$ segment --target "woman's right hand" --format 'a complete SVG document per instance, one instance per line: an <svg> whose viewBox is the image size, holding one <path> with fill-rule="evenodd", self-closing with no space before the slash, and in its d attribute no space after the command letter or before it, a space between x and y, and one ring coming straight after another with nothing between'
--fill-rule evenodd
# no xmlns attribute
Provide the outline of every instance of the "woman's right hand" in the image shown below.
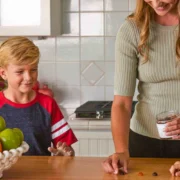
<svg viewBox="0 0 180 180"><path fill-rule="evenodd" d="M129 151L127 151L123 153L115 153L110 156L104 161L103 161L102 165L104 170L106 171L104 172L118 174L119 170L120 169L126 173L128 173L128 172L127 168L128 170L129 158Z"/></svg>

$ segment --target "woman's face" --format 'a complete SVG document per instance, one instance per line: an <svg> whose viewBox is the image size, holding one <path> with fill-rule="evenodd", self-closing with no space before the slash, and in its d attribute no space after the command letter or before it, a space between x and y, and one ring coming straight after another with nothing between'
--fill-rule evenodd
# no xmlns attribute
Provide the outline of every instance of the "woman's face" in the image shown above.
<svg viewBox="0 0 180 180"><path fill-rule="evenodd" d="M179 1L180 0L143 0L147 3L153 8L157 15L162 16L164 16L168 14L169 13L176 13L176 8Z"/></svg>

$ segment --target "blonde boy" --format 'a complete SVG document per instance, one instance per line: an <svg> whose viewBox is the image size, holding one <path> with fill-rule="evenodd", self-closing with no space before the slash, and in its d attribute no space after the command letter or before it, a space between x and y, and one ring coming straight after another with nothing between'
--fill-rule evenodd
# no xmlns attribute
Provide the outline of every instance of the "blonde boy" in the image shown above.
<svg viewBox="0 0 180 180"><path fill-rule="evenodd" d="M52 153L55 155L61 155L70 156L74 155L74 151L70 144L72 144L77 141L77 140L71 129L66 121L63 116L55 100L50 97L37 92L32 89L36 82L37 82L39 57L40 55L38 47L31 41L25 37L13 37L8 39L0 45L0 74L3 79L7 81L8 87L4 90L0 92L0 116L3 116L6 121L7 127L11 128L15 127L19 128L23 131L25 140L30 146L30 148L26 155L49 155ZM53 143L54 147L51 147L51 142Z"/></svg>

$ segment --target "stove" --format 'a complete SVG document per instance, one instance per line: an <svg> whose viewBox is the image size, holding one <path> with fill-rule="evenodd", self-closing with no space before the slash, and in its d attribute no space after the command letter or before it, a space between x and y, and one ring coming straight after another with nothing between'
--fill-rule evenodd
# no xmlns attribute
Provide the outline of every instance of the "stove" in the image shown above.
<svg viewBox="0 0 180 180"><path fill-rule="evenodd" d="M83 104L75 110L76 118L93 118L100 119L107 118L111 118L111 109L113 101L87 101L87 102ZM137 102L138 101L133 101L132 108L132 113L133 115L135 105Z"/></svg>

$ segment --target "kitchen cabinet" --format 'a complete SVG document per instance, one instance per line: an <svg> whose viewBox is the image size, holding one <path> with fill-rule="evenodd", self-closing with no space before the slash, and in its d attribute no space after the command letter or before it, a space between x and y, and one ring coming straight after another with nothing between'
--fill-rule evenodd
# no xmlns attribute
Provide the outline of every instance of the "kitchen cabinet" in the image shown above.
<svg viewBox="0 0 180 180"><path fill-rule="evenodd" d="M60 35L61 29L61 0L0 0L0 36L16 36L20 35L29 36L51 36Z"/></svg>
<svg viewBox="0 0 180 180"><path fill-rule="evenodd" d="M68 122L72 129L78 140L79 141L75 143L71 146L74 148L76 156L100 157L106 157L115 152L114 147L112 136L110 121L110 118L103 119L97 120L99 119L80 118L76 118L74 113L69 118Z"/></svg>

